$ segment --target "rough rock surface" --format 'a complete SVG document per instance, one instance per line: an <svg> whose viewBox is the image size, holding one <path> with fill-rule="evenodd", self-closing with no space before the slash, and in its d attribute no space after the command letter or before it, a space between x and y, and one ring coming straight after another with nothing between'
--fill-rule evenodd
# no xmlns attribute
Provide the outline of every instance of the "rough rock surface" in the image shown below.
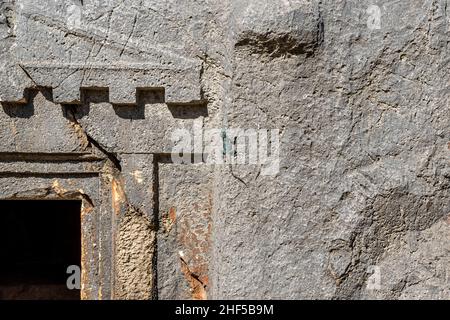
<svg viewBox="0 0 450 320"><path fill-rule="evenodd" d="M274 0L118 1L109 0L59 1L0 0L0 194L1 198L80 197L86 200L84 240L84 298L99 299L121 298L266 299L366 299L449 298L450 174L449 42L450 26L449 0ZM276 129L280 130L280 170L274 175L261 174L262 165L207 164L174 164L167 158L174 145L172 133L182 128L194 132L197 125L204 129ZM65 192L55 187L55 181L62 182ZM224 134L223 145L230 139Z"/></svg>

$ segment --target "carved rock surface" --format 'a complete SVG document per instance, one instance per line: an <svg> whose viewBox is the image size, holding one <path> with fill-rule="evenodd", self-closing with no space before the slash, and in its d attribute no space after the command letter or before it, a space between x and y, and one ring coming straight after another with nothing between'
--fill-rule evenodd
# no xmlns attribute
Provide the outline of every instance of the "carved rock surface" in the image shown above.
<svg viewBox="0 0 450 320"><path fill-rule="evenodd" d="M371 1L367 0L231 0L215 1L155 0L133 1L96 0L74 1L0 0L0 198L31 192L26 185L52 190L52 174L72 174L74 163L86 155L107 163L94 171L101 177L78 189L101 190L93 197L98 215L89 224L106 244L94 258L100 260L98 272L91 268L87 280L100 282L89 287L84 298L284 299L367 299L450 298L449 234L450 230L450 75L449 70L450 0ZM230 128L280 130L279 171L267 176L260 164L173 164L167 158L174 145L172 134L180 128L194 133L197 127L225 132ZM20 160L13 166L9 157L24 154L35 166ZM48 154L70 155L70 159L46 162ZM76 171L88 172L87 166L76 167ZM225 133L219 144L228 146Z"/></svg>

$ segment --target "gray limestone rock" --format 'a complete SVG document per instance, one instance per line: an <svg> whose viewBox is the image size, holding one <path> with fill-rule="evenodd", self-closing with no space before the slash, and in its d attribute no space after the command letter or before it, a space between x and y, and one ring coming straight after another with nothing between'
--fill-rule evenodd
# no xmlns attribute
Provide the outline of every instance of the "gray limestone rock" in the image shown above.
<svg viewBox="0 0 450 320"><path fill-rule="evenodd" d="M0 198L45 198L56 196L85 199L83 234L86 240L82 297L88 299L175 299L449 299L449 275L450 155L449 70L450 0L373 1L365 0L326 0L122 1L106 0L62 1L2 0L0 4ZM278 130L279 144L275 172L261 163L234 163L237 142L229 129L245 130ZM173 153L181 139L173 139L177 131L193 137L188 157L197 159L191 163L175 163ZM216 132L216 144L224 148L216 156L225 161L210 163L214 156L204 146L209 140L206 131Z"/></svg>

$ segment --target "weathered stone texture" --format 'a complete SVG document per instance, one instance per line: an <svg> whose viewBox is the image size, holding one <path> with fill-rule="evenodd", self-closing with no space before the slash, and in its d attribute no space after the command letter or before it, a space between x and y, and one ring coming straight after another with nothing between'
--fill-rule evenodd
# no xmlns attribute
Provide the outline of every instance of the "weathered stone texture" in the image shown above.
<svg viewBox="0 0 450 320"><path fill-rule="evenodd" d="M212 172L202 168L203 164L185 165L167 164L161 163L159 167L160 193L159 200L160 222L160 229L158 241L158 267L157 271L159 291L158 297L162 299L208 299L207 290L209 286L209 275L211 230L212 196Z"/></svg>
<svg viewBox="0 0 450 320"><path fill-rule="evenodd" d="M450 29L449 0L421 0L399 1L340 0L110 1L43 1L17 0L0 2L0 195L5 198L15 193L32 195L36 185L52 194L53 179L70 174L80 194L90 197L93 207L84 240L90 242L84 264L90 265L83 298L164 299L301 299L358 299L449 298L449 234L450 194L449 37ZM172 133L178 129L192 130L198 123L203 128L280 129L280 171L275 175L263 175L261 165L172 164L168 159L173 146ZM98 187L92 197L92 178ZM379 275L375 288L369 282Z"/></svg>
<svg viewBox="0 0 450 320"><path fill-rule="evenodd" d="M116 260L115 271L116 275L115 282L115 299L151 299L153 292L153 257L155 249L155 244L156 236L147 218L142 213L129 209L128 211L119 223L120 226L116 240Z"/></svg>

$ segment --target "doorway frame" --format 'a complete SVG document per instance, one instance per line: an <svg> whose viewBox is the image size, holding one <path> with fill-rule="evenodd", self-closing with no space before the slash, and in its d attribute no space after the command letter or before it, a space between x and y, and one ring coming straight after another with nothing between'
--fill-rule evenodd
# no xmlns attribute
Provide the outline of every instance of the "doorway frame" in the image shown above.
<svg viewBox="0 0 450 320"><path fill-rule="evenodd" d="M0 200L81 200L81 206L80 218L81 222L81 285L80 296L81 300L110 300L113 296L113 259L114 219L111 196L111 185L112 177L103 171L107 159L87 154L74 153L66 154L0 153Z"/></svg>

